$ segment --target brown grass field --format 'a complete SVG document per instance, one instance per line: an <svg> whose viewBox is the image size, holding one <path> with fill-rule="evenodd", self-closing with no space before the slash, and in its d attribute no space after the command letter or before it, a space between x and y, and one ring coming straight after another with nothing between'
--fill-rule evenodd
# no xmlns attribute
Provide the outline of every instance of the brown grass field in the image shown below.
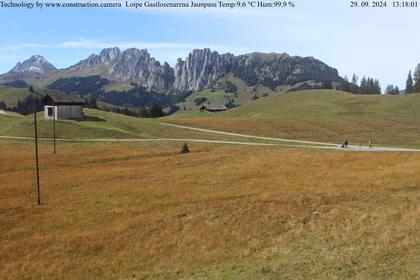
<svg viewBox="0 0 420 280"><path fill-rule="evenodd" d="M190 144L191 154L179 155L181 144L60 144L58 154L54 156L50 145L41 144L41 168L42 206L34 207L35 198L33 145L1 143L0 148L0 279L278 279L420 279L420 153L358 153L318 150Z"/></svg>

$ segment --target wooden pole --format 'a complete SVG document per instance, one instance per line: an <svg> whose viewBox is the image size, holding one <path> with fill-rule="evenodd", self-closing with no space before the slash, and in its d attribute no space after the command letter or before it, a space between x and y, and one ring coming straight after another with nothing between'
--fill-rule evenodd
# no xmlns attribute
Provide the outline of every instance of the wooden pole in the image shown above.
<svg viewBox="0 0 420 280"><path fill-rule="evenodd" d="M54 139L53 141L54 143L54 154L56 154L56 108L57 107L53 106L53 131L54 137L53 135Z"/></svg>
<svg viewBox="0 0 420 280"><path fill-rule="evenodd" d="M40 188L39 161L38 141L37 123L36 104L36 97L37 96L33 95L33 108L34 120L35 148L36 168L36 173L37 179L36 177L37 189L37 205L40 205L41 203L40 192ZM30 89L30 93L35 93L31 85Z"/></svg>

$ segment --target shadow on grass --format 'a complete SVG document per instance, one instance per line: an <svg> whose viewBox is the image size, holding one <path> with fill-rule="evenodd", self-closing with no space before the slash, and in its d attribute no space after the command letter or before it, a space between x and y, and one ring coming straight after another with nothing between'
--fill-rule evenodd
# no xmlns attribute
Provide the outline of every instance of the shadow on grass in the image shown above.
<svg viewBox="0 0 420 280"><path fill-rule="evenodd" d="M105 119L98 117L90 116L86 116L82 119L75 120L78 122L102 122L106 121Z"/></svg>

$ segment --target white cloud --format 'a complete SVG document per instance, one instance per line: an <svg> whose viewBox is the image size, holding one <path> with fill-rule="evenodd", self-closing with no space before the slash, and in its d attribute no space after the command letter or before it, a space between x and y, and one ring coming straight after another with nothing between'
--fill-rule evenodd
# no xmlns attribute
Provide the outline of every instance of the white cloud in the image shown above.
<svg viewBox="0 0 420 280"><path fill-rule="evenodd" d="M186 49L201 48L208 47L214 49L219 49L224 47L206 44L205 45L199 44L169 43L171 42L141 42L137 41L129 42L124 41L122 42L105 41L101 41L81 39L82 40L67 41L59 43L47 44L31 43L27 43L12 45L0 46L0 51L9 51L27 49L99 49L111 47L118 47L123 49L132 48L162 49Z"/></svg>
<svg viewBox="0 0 420 280"><path fill-rule="evenodd" d="M0 61L5 62L1 65L4 69L0 68L0 73L4 73L18 61L22 61L32 55L36 53L44 55L52 50L62 52L59 50L79 50L78 55L83 54L79 59L85 58L86 52L90 50L93 53L105 48L117 47L123 50L131 48L146 49L150 52L153 57L162 62L165 61L174 66L178 58L185 58L192 49L208 48L223 53L230 52L236 54L241 54L253 51L252 49L232 47L219 45L205 44L165 42L118 41L108 41L79 39L81 40L64 41L64 42L46 44L34 43L24 43L12 45L0 46L0 51L8 51L9 55L7 57L0 57ZM66 57L65 60L62 56L53 60L50 54L49 58L54 65L65 68L77 62L77 56L72 58ZM12 57L10 54L14 54Z"/></svg>
<svg viewBox="0 0 420 280"><path fill-rule="evenodd" d="M43 54L40 50L53 50L68 49L91 50L94 52L103 49L113 47L117 47L123 50L131 48L146 49L156 58L162 61L166 61L171 64L176 64L176 59L180 57L185 58L191 50L196 49L208 48L223 53L229 52L237 55L255 51L254 49L233 47L225 45L219 45L196 43L155 42L127 41L123 41L119 42L115 41L105 41L81 39L79 40L65 41L63 42L47 44L31 43L25 43L13 45L0 46L0 51L21 51L35 53L35 52Z"/></svg>
<svg viewBox="0 0 420 280"><path fill-rule="evenodd" d="M11 51L23 49L43 48L47 46L46 45L34 43L22 43L24 44L8 45L4 46L0 46L0 51Z"/></svg>
<svg viewBox="0 0 420 280"><path fill-rule="evenodd" d="M63 42L56 45L50 46L53 48L68 48L101 49L115 46L124 49L132 48L161 49L175 49L198 48L206 46L200 46L196 44L175 43L165 42L141 42L137 41L129 42L122 41L124 42L102 41L89 40L81 39L83 40L71 41ZM206 47L213 47L211 46L207 45Z"/></svg>

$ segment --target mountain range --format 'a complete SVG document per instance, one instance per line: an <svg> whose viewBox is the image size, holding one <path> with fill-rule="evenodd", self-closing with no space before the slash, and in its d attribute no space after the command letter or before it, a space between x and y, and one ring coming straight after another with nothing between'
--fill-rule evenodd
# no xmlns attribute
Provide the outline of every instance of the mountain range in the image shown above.
<svg viewBox="0 0 420 280"><path fill-rule="evenodd" d="M229 53L223 54L207 49L195 49L184 59L179 58L176 64L173 68L167 62L162 63L152 57L146 49L141 50L133 48L122 51L118 48L108 48L103 50L98 54L94 54L72 66L64 69L57 69L42 56L36 55L21 63L20 62L8 72L0 76L0 84L22 81L31 84L48 86L55 82L72 78L72 83L77 82L77 77L99 76L111 83L129 83L134 86L141 87L146 91L162 95L174 95L178 93L195 92L208 88L222 87L222 80L233 78L243 81L247 86L254 86L261 85L274 90L279 87L309 81L325 81L338 82L342 81L337 70L312 57L291 56L285 53L262 53L258 52L235 56ZM88 92L79 92L86 95Z"/></svg>

